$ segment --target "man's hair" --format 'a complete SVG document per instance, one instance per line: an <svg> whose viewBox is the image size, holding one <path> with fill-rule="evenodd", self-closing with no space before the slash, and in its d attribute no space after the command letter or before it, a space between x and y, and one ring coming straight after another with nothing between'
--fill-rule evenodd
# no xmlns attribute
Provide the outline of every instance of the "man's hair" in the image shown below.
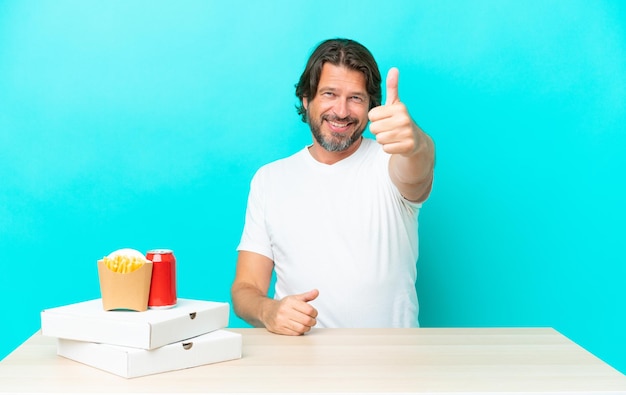
<svg viewBox="0 0 626 395"><path fill-rule="evenodd" d="M307 123L307 112L302 102L305 97L310 101L315 97L320 79L323 66L327 62L336 66L342 66L363 73L366 83L366 90L369 96L370 109L380 105L382 99L381 78L377 63L370 51L358 42L347 39L338 38L324 41L318 45L309 58L305 69L296 85L296 96L300 99L300 104L296 106L298 114L302 117L303 122Z"/></svg>

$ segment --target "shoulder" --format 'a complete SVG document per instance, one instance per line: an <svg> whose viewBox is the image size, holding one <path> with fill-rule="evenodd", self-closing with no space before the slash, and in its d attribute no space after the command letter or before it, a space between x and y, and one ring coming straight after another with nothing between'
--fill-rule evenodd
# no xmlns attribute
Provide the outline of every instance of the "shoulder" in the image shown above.
<svg viewBox="0 0 626 395"><path fill-rule="evenodd" d="M252 179L252 183L260 183L265 182L270 179L282 179L297 171L302 167L306 160L305 153L306 155L306 148L303 149L287 157L275 160L265 164L258 168Z"/></svg>

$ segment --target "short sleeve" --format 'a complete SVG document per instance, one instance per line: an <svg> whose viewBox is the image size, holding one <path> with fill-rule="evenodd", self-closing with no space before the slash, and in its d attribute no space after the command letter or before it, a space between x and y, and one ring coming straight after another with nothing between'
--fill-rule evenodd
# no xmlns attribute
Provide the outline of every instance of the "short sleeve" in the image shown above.
<svg viewBox="0 0 626 395"><path fill-rule="evenodd" d="M251 251L265 256L274 261L270 240L268 235L265 217L265 185L264 168L260 168L254 176L251 182L246 211L244 228L240 242L237 248L238 251Z"/></svg>

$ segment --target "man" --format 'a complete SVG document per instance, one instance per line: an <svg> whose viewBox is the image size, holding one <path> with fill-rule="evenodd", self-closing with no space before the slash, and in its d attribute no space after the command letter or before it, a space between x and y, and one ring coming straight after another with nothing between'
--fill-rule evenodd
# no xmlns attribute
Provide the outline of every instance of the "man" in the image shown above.
<svg viewBox="0 0 626 395"><path fill-rule="evenodd" d="M235 278L231 290L235 313L252 325L280 334L301 336L313 327L417 327L418 304L415 286L418 251L417 218L421 204L429 195L433 181L434 143L411 118L406 108L398 98L398 70L392 67L386 79L387 96L385 104L381 106L381 76L372 54L359 43L344 38L323 41L313 52L296 87L296 94L301 103L298 112L309 125L313 136L313 144L291 156L263 166L252 179L244 229L240 244ZM273 271L276 275L274 299L267 297ZM368 123L375 140L361 137Z"/></svg>

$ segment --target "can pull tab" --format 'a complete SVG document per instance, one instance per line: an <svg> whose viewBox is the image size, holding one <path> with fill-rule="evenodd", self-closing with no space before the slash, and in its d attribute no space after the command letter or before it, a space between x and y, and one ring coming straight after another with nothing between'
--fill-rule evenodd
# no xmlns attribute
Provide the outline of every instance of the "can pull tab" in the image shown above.
<svg viewBox="0 0 626 395"><path fill-rule="evenodd" d="M192 348L193 344L193 342L188 342L186 343L182 343L183 348L186 350L188 350Z"/></svg>
<svg viewBox="0 0 626 395"><path fill-rule="evenodd" d="M196 312L193 312L189 314L191 320L192 320L196 318Z"/></svg>

